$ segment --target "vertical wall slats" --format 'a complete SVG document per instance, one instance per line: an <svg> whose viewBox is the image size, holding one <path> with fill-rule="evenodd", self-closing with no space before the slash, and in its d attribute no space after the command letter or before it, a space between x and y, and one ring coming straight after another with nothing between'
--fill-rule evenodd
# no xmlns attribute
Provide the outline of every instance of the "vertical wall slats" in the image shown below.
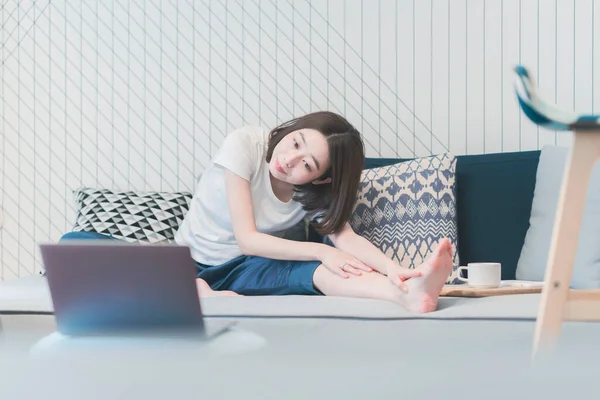
<svg viewBox="0 0 600 400"><path fill-rule="evenodd" d="M533 150L548 145L570 145L571 135L538 129L521 113L515 100L512 67L519 62L530 67L544 96L561 107L586 113L600 110L600 30L593 24L600 19L600 0L448 0L328 0L313 2L306 0L172 0L58 1L6 0L0 10L0 119L0 205L4 211L4 225L0 232L0 279L9 279L38 272L41 265L36 243L56 240L73 225L76 210L71 191L80 186L105 187L117 190L194 190L196 180L229 131L246 123L271 127L306 112L327 109L346 115L363 133L368 157L414 157L449 151L458 155Z"/></svg>

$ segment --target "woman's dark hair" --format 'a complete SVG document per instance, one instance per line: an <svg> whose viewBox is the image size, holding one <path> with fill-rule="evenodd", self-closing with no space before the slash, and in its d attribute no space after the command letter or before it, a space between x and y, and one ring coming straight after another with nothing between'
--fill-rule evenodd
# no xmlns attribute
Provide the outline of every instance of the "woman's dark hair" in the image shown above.
<svg viewBox="0 0 600 400"><path fill-rule="evenodd" d="M364 164L364 144L358 130L343 117L332 112L321 111L305 115L282 124L270 132L266 157L266 161L270 162L275 146L288 134L299 129L313 129L322 133L326 139L329 148L330 166L318 179L332 178L330 183L318 184L309 183L295 186L293 199L302 204L316 230L323 235L331 234L339 231L349 219L354 208L359 187L360 179Z"/></svg>

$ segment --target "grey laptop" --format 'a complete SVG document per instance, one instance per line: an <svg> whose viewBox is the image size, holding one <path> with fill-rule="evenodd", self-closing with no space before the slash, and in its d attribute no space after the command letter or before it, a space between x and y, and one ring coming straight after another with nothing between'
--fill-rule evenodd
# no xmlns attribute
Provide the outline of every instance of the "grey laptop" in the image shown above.
<svg viewBox="0 0 600 400"><path fill-rule="evenodd" d="M134 244L112 241L73 241L54 244L41 244L40 248L53 305L57 328L60 333L71 336L116 334L151 335L191 335L196 338L204 338L208 336L195 280L196 268L188 247L175 245Z"/></svg>

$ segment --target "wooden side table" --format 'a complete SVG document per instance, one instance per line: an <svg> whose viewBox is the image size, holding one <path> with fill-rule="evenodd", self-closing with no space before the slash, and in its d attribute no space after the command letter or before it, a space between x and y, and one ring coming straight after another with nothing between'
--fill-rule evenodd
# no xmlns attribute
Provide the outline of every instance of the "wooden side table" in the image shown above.
<svg viewBox="0 0 600 400"><path fill-rule="evenodd" d="M558 202L549 254L534 335L533 357L543 350L550 350L555 346L560 334L562 321L600 321L600 289L584 290L570 289L571 275L577 249L582 218L584 210L590 176L595 163L600 157L600 115L579 115L561 110L545 102L538 96L534 82L528 70L522 66L516 66L514 70L516 75L515 88L520 107L524 113L532 122L546 129L573 132L573 143L567 161Z"/></svg>

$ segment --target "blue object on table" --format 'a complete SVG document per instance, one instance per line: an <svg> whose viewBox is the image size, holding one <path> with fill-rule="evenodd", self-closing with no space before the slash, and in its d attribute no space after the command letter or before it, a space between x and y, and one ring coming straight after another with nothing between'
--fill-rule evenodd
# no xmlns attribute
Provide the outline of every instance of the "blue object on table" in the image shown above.
<svg viewBox="0 0 600 400"><path fill-rule="evenodd" d="M514 69L516 74L515 85L516 94L520 105L523 111L531 121L540 126L552 130L564 131L585 130L596 130L600 129L600 115L579 115L575 113L562 110L544 101L538 94L536 90L536 86L530 73L525 67L518 65Z"/></svg>

